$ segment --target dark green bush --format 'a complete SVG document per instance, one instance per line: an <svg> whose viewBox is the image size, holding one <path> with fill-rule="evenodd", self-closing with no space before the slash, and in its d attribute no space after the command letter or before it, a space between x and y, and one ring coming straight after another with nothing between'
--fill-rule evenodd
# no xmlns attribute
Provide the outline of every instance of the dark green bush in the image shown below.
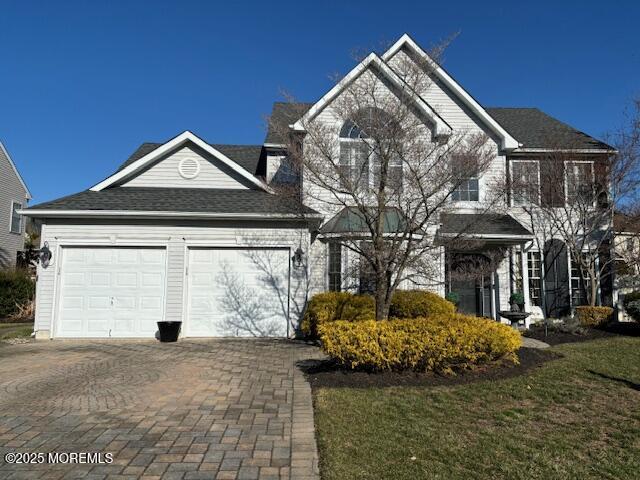
<svg viewBox="0 0 640 480"><path fill-rule="evenodd" d="M18 311L18 306L26 304L33 298L35 289L35 284L24 270L6 270L0 272L0 318L8 317Z"/></svg>
<svg viewBox="0 0 640 480"><path fill-rule="evenodd" d="M640 321L640 300L635 300L626 304L626 311L631 317L631 318L637 322Z"/></svg>
<svg viewBox="0 0 640 480"><path fill-rule="evenodd" d="M398 290L394 292L391 302L389 316L391 318L408 319L421 317L426 318L436 315L445 314L451 314L455 313L455 305L451 302L436 294L428 291L416 290Z"/></svg>

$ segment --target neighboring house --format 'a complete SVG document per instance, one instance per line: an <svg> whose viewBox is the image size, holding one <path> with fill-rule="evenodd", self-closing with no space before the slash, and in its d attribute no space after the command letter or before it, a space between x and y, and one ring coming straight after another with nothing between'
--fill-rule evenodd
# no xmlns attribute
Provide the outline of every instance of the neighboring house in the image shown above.
<svg viewBox="0 0 640 480"><path fill-rule="evenodd" d="M0 269L16 266L17 252L24 249L25 220L19 211L26 207L32 196L4 145L0 141L0 261Z"/></svg>
<svg viewBox="0 0 640 480"><path fill-rule="evenodd" d="M348 209L330 209L314 200L303 184L299 200L276 193L280 184L298 180L285 163L287 145L279 129L270 128L263 146L212 145L188 131L164 143L143 144L114 174L85 191L28 208L24 213L42 220L42 239L53 254L48 268L39 267L35 329L38 338L73 337L152 337L158 320L182 320L182 336L293 336L309 295L323 291L363 287L345 282L349 262L358 261L332 240L353 233L354 217ZM571 307L572 270L567 256L556 255L547 263L547 250L565 252L556 241L539 252L521 206L508 207L504 212L478 214L487 199L492 179L516 171L528 178L542 198L553 193L538 181L542 155L553 149L575 149L575 156L588 163L611 153L610 147L533 108L484 108L440 67L430 91L420 92L424 102L438 108L438 121L443 129L486 132L496 155L485 177L469 178L455 200L455 211L441 218L438 236L454 235L465 225L474 225L468 233L475 239L510 252L479 279L455 280L455 270L482 257L482 253L439 250L440 277L438 291L455 290L460 296L461 310L498 319L498 310L507 309L510 292L523 288L526 309L540 315L540 297L568 299L566 307ZM271 123L297 128L300 117L331 124L332 101L341 94L342 82L314 104L274 104ZM371 55L344 78L354 81L371 67L391 77L405 59L427 56L406 34L381 57ZM533 168L520 169L524 161ZM343 126L336 125L336 137Z"/></svg>
<svg viewBox="0 0 640 480"><path fill-rule="evenodd" d="M618 212L614 214L613 225L615 234L614 247L616 266L616 274L615 278L616 286L618 311L620 320L631 320L623 309L624 295L640 289L640 217L625 214Z"/></svg>

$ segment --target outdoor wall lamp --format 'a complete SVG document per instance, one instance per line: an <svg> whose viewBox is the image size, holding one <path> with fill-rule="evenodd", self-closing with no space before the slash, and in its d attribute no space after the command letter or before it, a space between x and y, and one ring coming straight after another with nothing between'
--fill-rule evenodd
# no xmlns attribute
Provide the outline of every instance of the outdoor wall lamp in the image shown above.
<svg viewBox="0 0 640 480"><path fill-rule="evenodd" d="M303 267L304 263L303 264L304 256L304 251L300 248L302 247L298 247L292 257L292 260L294 268L299 268Z"/></svg>
<svg viewBox="0 0 640 480"><path fill-rule="evenodd" d="M46 242L45 240L44 245L40 250L39 255L40 262L43 268L47 268L49 265L50 261L52 257L52 253L50 249L49 250L49 245L47 241Z"/></svg>

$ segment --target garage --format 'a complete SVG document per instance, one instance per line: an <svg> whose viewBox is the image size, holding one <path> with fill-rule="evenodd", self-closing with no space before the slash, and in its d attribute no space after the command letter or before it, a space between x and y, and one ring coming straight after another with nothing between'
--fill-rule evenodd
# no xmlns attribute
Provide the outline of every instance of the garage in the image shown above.
<svg viewBox="0 0 640 480"><path fill-rule="evenodd" d="M164 313L166 282L166 250L162 248L118 247L64 247L62 251L58 303L58 314L56 318L55 336L72 338L105 337L154 337L157 330L156 322L163 319Z"/></svg>
<svg viewBox="0 0 640 480"><path fill-rule="evenodd" d="M289 248L190 248L188 252L187 283L187 308L186 335L194 337L275 337L286 336L290 333L288 324L290 287L289 262Z"/></svg>

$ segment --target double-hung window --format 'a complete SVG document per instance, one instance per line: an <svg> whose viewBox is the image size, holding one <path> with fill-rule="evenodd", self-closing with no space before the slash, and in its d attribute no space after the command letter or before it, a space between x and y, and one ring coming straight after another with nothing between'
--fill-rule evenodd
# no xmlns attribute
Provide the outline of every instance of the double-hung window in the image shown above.
<svg viewBox="0 0 640 480"><path fill-rule="evenodd" d="M452 196L452 201L479 201L479 185L477 159L471 158L467 155L454 155L452 158L452 177L455 184Z"/></svg>
<svg viewBox="0 0 640 480"><path fill-rule="evenodd" d="M22 216L17 212L22 209L22 204L18 202L12 202L11 204L10 233L22 234Z"/></svg>
<svg viewBox="0 0 640 480"><path fill-rule="evenodd" d="M587 293L591 287L591 280L588 271L580 267L580 266L572 257L571 262L571 301L573 306L588 305L588 297ZM586 255L582 254L585 263L587 263Z"/></svg>
<svg viewBox="0 0 640 480"><path fill-rule="evenodd" d="M531 305L541 306L541 291L542 269L541 256L539 251L529 251L527 254L527 265L529 281L529 293Z"/></svg>
<svg viewBox="0 0 640 480"><path fill-rule="evenodd" d="M365 140L342 139L340 145L340 171L347 188L353 188L355 189L368 187L369 181L369 174L371 150Z"/></svg>
<svg viewBox="0 0 640 480"><path fill-rule="evenodd" d="M511 173L512 189L513 205L538 205L540 197L540 174L539 161L523 160L512 161Z"/></svg>
<svg viewBox="0 0 640 480"><path fill-rule="evenodd" d="M328 245L329 252L328 269L329 291L341 291L342 285L342 248L340 243L336 242L330 242Z"/></svg>
<svg viewBox="0 0 640 480"><path fill-rule="evenodd" d="M593 162L567 162L566 169L567 201L570 205L581 204L590 204L594 203L594 179Z"/></svg>

